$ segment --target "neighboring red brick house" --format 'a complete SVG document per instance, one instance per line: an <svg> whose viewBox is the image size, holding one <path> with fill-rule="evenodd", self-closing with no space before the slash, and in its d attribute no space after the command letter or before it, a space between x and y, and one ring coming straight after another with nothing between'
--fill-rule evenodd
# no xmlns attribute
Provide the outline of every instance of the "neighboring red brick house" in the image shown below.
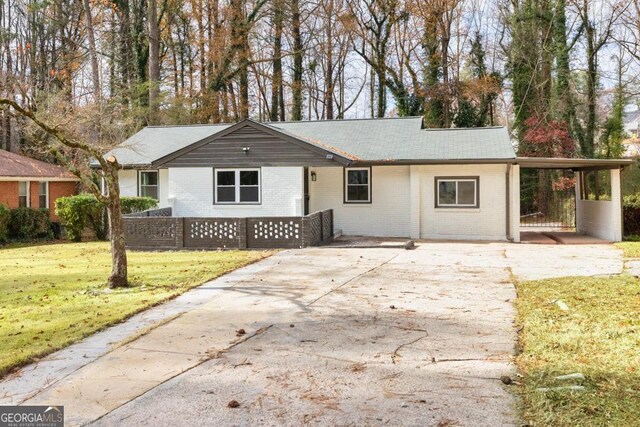
<svg viewBox="0 0 640 427"><path fill-rule="evenodd" d="M0 203L10 208L14 208L22 206L34 208L49 208L52 221L59 220L55 214L55 200L60 197L77 194L78 178L62 167L3 150L0 150Z"/></svg>

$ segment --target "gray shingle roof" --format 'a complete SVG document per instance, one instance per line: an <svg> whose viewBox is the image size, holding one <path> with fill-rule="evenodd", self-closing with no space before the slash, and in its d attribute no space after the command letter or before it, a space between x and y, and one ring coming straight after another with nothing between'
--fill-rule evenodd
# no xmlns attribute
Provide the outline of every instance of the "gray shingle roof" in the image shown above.
<svg viewBox="0 0 640 427"><path fill-rule="evenodd" d="M151 162L217 133L231 126L231 124L219 124L217 125L162 126L153 126L144 128L126 140L117 147L110 151L107 155L114 155L120 164L127 166L146 166L151 164Z"/></svg>
<svg viewBox="0 0 640 427"><path fill-rule="evenodd" d="M270 123L271 127L280 128L293 135L299 135L307 139L331 146L351 154L357 159L366 161L421 160L448 160L515 159L515 153L506 128L496 127L465 129L421 129L422 117L409 117L409 118L329 121Z"/></svg>
<svg viewBox="0 0 640 427"><path fill-rule="evenodd" d="M515 153L506 128L498 127L463 129L422 129L422 117L417 117L398 118L322 121L280 122L264 124L274 129L334 152L356 161L414 161L514 159ZM230 123L223 125L209 125L148 127L137 133L111 152L124 166L135 166L148 165L152 162L230 127Z"/></svg>

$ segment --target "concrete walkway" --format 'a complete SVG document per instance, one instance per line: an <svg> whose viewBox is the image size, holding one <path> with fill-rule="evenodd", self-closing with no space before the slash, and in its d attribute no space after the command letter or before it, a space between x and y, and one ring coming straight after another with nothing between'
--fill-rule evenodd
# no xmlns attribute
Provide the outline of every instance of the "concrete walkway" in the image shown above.
<svg viewBox="0 0 640 427"><path fill-rule="evenodd" d="M284 252L210 283L166 305L165 312L134 319L62 351L0 383L0 404L64 404L68 426L95 423L99 425L200 425L215 420L215 424L264 425L333 424L462 425L516 425L513 397L498 380L501 375L514 373L511 359L515 342L512 273L524 279L570 275L612 274L622 271L621 254L611 246L561 246L422 242L417 249L314 248ZM164 318L169 319L131 342L113 347L109 344ZM232 399L240 404L236 409L227 406ZM90 356L79 357L86 350Z"/></svg>

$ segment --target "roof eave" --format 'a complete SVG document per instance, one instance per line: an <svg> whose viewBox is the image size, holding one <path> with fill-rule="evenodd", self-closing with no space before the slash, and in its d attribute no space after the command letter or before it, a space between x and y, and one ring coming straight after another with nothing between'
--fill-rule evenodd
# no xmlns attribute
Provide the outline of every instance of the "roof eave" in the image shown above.
<svg viewBox="0 0 640 427"><path fill-rule="evenodd" d="M547 158L525 157L516 157L516 163L525 168L548 169L572 169L576 170L587 169L615 169L627 167L633 163L634 159L593 159L571 158Z"/></svg>
<svg viewBox="0 0 640 427"><path fill-rule="evenodd" d="M516 157L512 158L492 158L476 159L472 158L468 159L396 159L374 160L353 160L350 165L359 166L397 165L434 165L477 164L516 164Z"/></svg>

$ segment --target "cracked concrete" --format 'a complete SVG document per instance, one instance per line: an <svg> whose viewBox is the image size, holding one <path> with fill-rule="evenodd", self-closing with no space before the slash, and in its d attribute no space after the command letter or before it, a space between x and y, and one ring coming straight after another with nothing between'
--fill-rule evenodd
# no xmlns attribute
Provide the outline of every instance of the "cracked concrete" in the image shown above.
<svg viewBox="0 0 640 427"><path fill-rule="evenodd" d="M413 252L395 248L312 248L288 251L203 286L210 294L187 307L167 311L176 318L113 350L108 330L95 347L93 356L83 364L77 357L68 357L71 368L54 370L46 363L68 355L64 350L0 384L0 399L27 404L64 404L68 425L94 424L99 425L297 425L307 423L326 425L438 425L446 422L452 425L517 425L513 396L498 379L515 371L511 363L516 337L513 324L515 291L510 277L530 279L568 275L613 274L622 271L621 253L610 246L555 246L525 246L496 243L421 243ZM226 406L231 399L241 403L237 409ZM116 328L115 337L125 334Z"/></svg>

